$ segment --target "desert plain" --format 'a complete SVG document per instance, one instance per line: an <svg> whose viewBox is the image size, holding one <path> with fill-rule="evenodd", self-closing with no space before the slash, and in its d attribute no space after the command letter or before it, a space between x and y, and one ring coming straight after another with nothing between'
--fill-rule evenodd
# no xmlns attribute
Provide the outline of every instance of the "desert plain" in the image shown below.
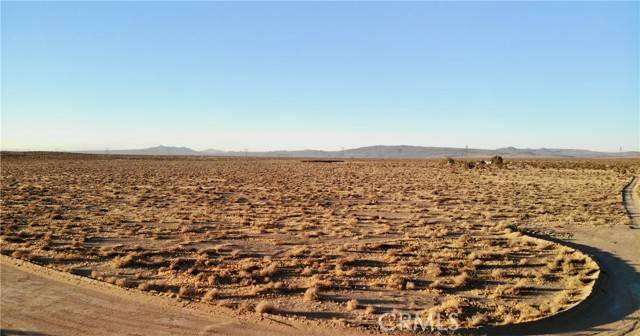
<svg viewBox="0 0 640 336"><path fill-rule="evenodd" d="M117 308L123 299L143 305L135 310L148 318L156 314L206 322L168 324L168 333L180 333L180 326L192 328L192 334L329 334L333 332L361 334L413 333L397 320L405 315L431 322L426 332L452 334L630 333L637 332L640 295L638 230L634 207L639 196L634 177L640 173L639 159L507 159L501 164L473 159L394 160L174 157L88 155L55 153L2 153L1 174L2 329L5 334L27 330L44 334L97 334L102 322L74 325L74 304L83 309L83 297L99 297ZM145 322L128 326L123 315L117 323L105 317L101 326L117 334L145 333ZM56 297L48 313L24 312L29 307L41 307L64 291L70 291L68 298ZM208 317L227 327L206 329ZM62 306L71 314L57 315L53 308ZM41 280L46 286L28 285Z"/></svg>

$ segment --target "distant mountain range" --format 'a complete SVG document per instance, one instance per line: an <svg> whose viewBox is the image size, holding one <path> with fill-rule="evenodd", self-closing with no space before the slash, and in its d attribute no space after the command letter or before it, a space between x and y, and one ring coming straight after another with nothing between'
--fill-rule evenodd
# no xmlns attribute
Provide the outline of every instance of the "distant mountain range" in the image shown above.
<svg viewBox="0 0 640 336"><path fill-rule="evenodd" d="M465 148L409 146L405 145L391 146L383 146L379 145L335 151L310 150L249 152L239 151L224 151L213 149L198 151L185 147L160 146L141 149L93 151L82 151L78 153L129 155L167 155L190 156L227 156L238 157L242 156L261 157L294 157L317 158L407 158L484 157L498 155L506 157L538 157L561 158L587 158L610 157L640 157L640 151L614 152L603 152L575 149L553 149L547 148L531 149L527 148L523 149L512 147L499 148L494 150Z"/></svg>

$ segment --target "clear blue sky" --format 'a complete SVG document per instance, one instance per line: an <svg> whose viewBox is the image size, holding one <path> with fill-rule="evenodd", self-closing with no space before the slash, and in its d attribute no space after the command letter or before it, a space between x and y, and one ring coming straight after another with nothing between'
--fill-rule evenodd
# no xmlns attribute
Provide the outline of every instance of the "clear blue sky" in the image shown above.
<svg viewBox="0 0 640 336"><path fill-rule="evenodd" d="M92 3L18 3L2 1L2 148L7 149L78 149L131 148L166 145L237 150L303 149L335 149L378 144L399 144L493 148L506 146L580 148L602 150L639 149L639 2L615 3L245 3L112 2Z"/></svg>

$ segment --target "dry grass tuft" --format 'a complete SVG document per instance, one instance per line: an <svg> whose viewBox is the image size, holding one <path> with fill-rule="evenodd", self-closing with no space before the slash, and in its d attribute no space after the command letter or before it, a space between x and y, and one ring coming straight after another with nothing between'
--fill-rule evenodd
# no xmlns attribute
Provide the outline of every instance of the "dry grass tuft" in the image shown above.
<svg viewBox="0 0 640 336"><path fill-rule="evenodd" d="M469 284L471 280L471 278L467 272L463 272L453 278L453 286L456 288L460 288L465 286Z"/></svg>
<svg viewBox="0 0 640 336"><path fill-rule="evenodd" d="M220 295L220 294L219 290L214 288L215 289L208 289L203 298L206 301L213 301L219 297Z"/></svg>
<svg viewBox="0 0 640 336"><path fill-rule="evenodd" d="M305 291L303 299L305 300L303 301L311 302L318 301L320 300L319 291L318 287L310 287Z"/></svg>
<svg viewBox="0 0 640 336"><path fill-rule="evenodd" d="M364 311L364 315L366 316L370 316L376 314L377 310L374 306L367 306Z"/></svg>
<svg viewBox="0 0 640 336"><path fill-rule="evenodd" d="M355 299L354 299L347 301L346 309L349 311L353 311L358 309L360 305L359 301Z"/></svg>
<svg viewBox="0 0 640 336"><path fill-rule="evenodd" d="M268 313L272 313L275 309L272 305L265 301L260 301L255 307L255 312L262 314Z"/></svg>
<svg viewBox="0 0 640 336"><path fill-rule="evenodd" d="M129 287L131 286L131 282L125 278L119 278L115 281L115 285L122 287Z"/></svg>
<svg viewBox="0 0 640 336"><path fill-rule="evenodd" d="M135 262L136 254L132 253L130 253L124 256L118 256L111 261L111 263L112 267L117 268L123 268L131 266Z"/></svg>

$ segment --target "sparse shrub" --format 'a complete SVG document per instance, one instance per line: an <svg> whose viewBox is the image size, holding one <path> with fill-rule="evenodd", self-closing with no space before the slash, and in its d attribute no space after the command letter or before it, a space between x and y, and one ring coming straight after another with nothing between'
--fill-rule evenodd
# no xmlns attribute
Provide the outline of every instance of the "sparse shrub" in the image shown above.
<svg viewBox="0 0 640 336"><path fill-rule="evenodd" d="M479 313L474 315L468 320L468 325L471 327L476 327L481 325L486 322L487 319L485 315Z"/></svg>
<svg viewBox="0 0 640 336"><path fill-rule="evenodd" d="M259 275L263 277L270 277L274 275L276 273L277 269L277 263L272 263L267 266L263 268L259 271Z"/></svg>
<svg viewBox="0 0 640 336"><path fill-rule="evenodd" d="M319 275L315 275L313 276L307 280L308 287L326 288L330 288L334 285L333 284L330 280L324 279L322 279Z"/></svg>
<svg viewBox="0 0 640 336"><path fill-rule="evenodd" d="M14 250L16 251L12 252L11 256L18 259L23 259L27 260L29 257L31 253L29 250Z"/></svg>
<svg viewBox="0 0 640 336"><path fill-rule="evenodd" d="M428 276L433 277L438 277L443 274L441 267L438 265L434 263L430 263L426 268L425 270Z"/></svg>
<svg viewBox="0 0 640 336"><path fill-rule="evenodd" d="M513 287L516 291L518 291L522 289L524 289L530 286L530 284L528 280L524 278L519 280L518 281Z"/></svg>
<svg viewBox="0 0 640 336"><path fill-rule="evenodd" d="M492 295L490 296L493 298L501 298L507 296L511 296L516 295L519 293L519 289L518 289L514 286L513 286L505 284L504 285L500 285L496 287Z"/></svg>
<svg viewBox="0 0 640 336"><path fill-rule="evenodd" d="M142 282L138 284L137 288L140 290L146 291L150 291L152 288L153 287L151 283L149 282Z"/></svg>
<svg viewBox="0 0 640 336"><path fill-rule="evenodd" d="M559 306L563 306L571 302L572 300L570 292L566 290L564 290L554 297L554 301L553 299L554 304L558 305Z"/></svg>
<svg viewBox="0 0 640 336"><path fill-rule="evenodd" d="M191 268L194 264L195 261L191 259L185 258L176 258L172 260L171 260L169 265L169 269L172 270L185 270Z"/></svg>
<svg viewBox="0 0 640 336"><path fill-rule="evenodd" d="M358 300L354 299L348 301L346 307L348 311L353 311L359 308L360 304Z"/></svg>
<svg viewBox="0 0 640 336"><path fill-rule="evenodd" d="M386 279L387 287L397 289L402 289L405 285L406 279L400 275L394 274L389 277Z"/></svg>
<svg viewBox="0 0 640 336"><path fill-rule="evenodd" d="M189 297L194 295L195 294L195 290L193 287L187 286L181 286L179 289L178 293L180 297Z"/></svg>
<svg viewBox="0 0 640 336"><path fill-rule="evenodd" d="M319 301L320 297L319 296L319 291L317 287L310 287L305 291L303 299L308 302Z"/></svg>
<svg viewBox="0 0 640 336"><path fill-rule="evenodd" d="M471 280L471 278L467 272L463 272L453 278L453 286L457 288L463 287L467 285Z"/></svg>
<svg viewBox="0 0 640 336"><path fill-rule="evenodd" d="M115 285L122 287L130 287L130 282L125 278L119 278L115 281Z"/></svg>
<svg viewBox="0 0 640 336"><path fill-rule="evenodd" d="M295 257L295 258L303 256L306 252L307 254L307 248L305 247L297 247L287 251L286 255L289 257Z"/></svg>
<svg viewBox="0 0 640 336"><path fill-rule="evenodd" d="M205 301L212 301L219 297L219 290L217 289L209 289L205 294L203 298L204 298Z"/></svg>
<svg viewBox="0 0 640 336"><path fill-rule="evenodd" d="M518 322L522 322L538 317L540 314L539 310L532 306L528 304L524 303L520 303L516 304L515 308L520 312Z"/></svg>
<svg viewBox="0 0 640 336"><path fill-rule="evenodd" d="M441 280L436 280L429 284L429 288L436 289L443 289L446 287L443 281Z"/></svg>
<svg viewBox="0 0 640 336"><path fill-rule="evenodd" d="M255 312L262 314L274 312L274 308L272 305L265 301L260 301L255 307Z"/></svg>
<svg viewBox="0 0 640 336"><path fill-rule="evenodd" d="M367 306L364 311L364 315L369 316L374 315L376 313L377 309L373 306Z"/></svg>
<svg viewBox="0 0 640 336"><path fill-rule="evenodd" d="M504 279L505 274L504 270L497 268L491 271L491 278L495 280L500 280Z"/></svg>
<svg viewBox="0 0 640 336"><path fill-rule="evenodd" d="M131 253L128 254L124 256L118 256L111 261L111 265L115 268L123 268L128 267L134 264L136 256L135 254Z"/></svg>

